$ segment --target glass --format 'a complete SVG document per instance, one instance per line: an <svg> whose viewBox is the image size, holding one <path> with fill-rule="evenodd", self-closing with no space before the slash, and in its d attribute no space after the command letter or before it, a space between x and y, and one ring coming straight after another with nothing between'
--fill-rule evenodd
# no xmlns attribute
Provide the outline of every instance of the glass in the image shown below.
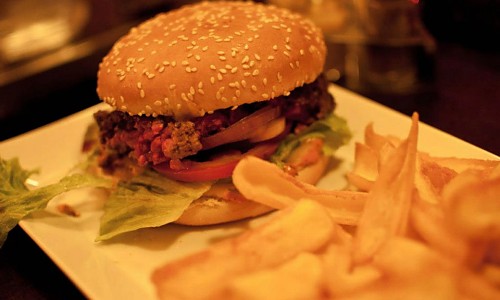
<svg viewBox="0 0 500 300"><path fill-rule="evenodd" d="M432 80L435 45L433 38L428 34L420 19L420 8L418 0L308 0L297 1L285 0L271 0L274 4L292 9L305 15L314 21L323 30L328 48L328 53L325 70L330 81L341 83L351 89L367 93L393 93L400 94L411 93L426 88Z"/></svg>

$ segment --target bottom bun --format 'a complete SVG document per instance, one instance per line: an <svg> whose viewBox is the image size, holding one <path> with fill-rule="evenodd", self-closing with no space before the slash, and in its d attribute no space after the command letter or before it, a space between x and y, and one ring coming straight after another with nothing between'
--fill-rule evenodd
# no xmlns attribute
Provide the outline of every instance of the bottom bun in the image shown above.
<svg viewBox="0 0 500 300"><path fill-rule="evenodd" d="M183 214L175 223L179 224L195 226L212 225L230 222L244 219L259 216L274 210L274 208L249 200L243 197L232 183L228 182L219 182L213 185L212 188L201 197L193 202ZM322 156L315 163L304 168L298 172L297 178L302 181L311 184L316 184L325 172L330 159L326 156Z"/></svg>

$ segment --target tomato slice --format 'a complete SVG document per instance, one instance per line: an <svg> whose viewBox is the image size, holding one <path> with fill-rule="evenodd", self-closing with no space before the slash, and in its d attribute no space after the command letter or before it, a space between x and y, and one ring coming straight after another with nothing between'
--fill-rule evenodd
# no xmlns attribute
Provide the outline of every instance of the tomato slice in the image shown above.
<svg viewBox="0 0 500 300"><path fill-rule="evenodd" d="M244 153L235 153L234 151L225 155L223 154L212 160L204 162L197 162L193 161L185 165L189 165L185 169L175 170L171 168L168 163L164 163L153 166L156 171L171 179L186 182L193 182L210 181L230 177L238 162L246 155L253 155L265 159L272 155L276 150L279 144L276 140L272 142L263 142L258 144L254 147Z"/></svg>

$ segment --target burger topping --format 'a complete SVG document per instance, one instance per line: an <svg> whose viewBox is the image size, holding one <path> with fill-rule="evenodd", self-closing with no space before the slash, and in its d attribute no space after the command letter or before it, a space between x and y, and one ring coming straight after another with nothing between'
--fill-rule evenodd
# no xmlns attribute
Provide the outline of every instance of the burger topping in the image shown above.
<svg viewBox="0 0 500 300"><path fill-rule="evenodd" d="M251 137L259 126L264 126L271 121L279 117L281 109L277 106L269 105L243 118L227 128L215 134L202 139L201 142L203 146L203 149L210 149L220 145L226 144L247 139Z"/></svg>
<svg viewBox="0 0 500 300"><path fill-rule="evenodd" d="M319 118L323 118L332 111L334 104L331 96L326 89L327 83L322 75L316 81L296 89L288 96L281 96L272 100L242 105L234 109L230 108L216 111L211 114L185 121L175 121L172 117L164 116L153 117L133 115L118 111L109 112L101 111L95 114L95 118L99 127L101 143L104 149L100 164L107 171L112 173L122 158L130 157L141 165L156 165L168 162L173 169L183 169L181 161L196 154L200 151L247 139L253 142L262 141L263 134L257 135L264 127L273 128L271 122L283 116L295 132L309 125ZM281 131L267 136L271 138L283 132L285 128ZM281 127L275 126L275 131Z"/></svg>

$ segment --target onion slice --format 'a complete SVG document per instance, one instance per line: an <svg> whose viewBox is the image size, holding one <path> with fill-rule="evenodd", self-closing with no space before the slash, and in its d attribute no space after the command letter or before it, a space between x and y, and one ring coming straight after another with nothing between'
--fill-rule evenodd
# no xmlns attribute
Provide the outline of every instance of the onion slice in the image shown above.
<svg viewBox="0 0 500 300"><path fill-rule="evenodd" d="M249 138L254 134L256 129L279 117L281 113L280 107L274 107L269 105L245 117L223 130L213 135L200 139L204 150L213 148L221 145L244 140Z"/></svg>

